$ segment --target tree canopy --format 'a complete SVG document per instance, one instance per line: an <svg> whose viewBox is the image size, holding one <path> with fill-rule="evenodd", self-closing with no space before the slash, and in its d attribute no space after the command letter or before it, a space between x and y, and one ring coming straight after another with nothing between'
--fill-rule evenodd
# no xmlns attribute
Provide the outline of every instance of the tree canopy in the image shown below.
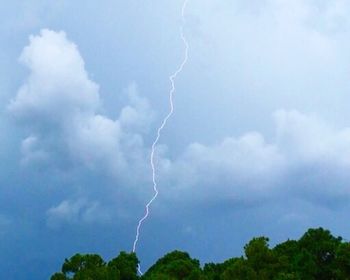
<svg viewBox="0 0 350 280"><path fill-rule="evenodd" d="M222 263L208 263L202 266L198 260L192 258L187 252L177 251L170 252L161 258L152 265L144 275L138 275L137 270L139 261L135 253L122 252L115 258L106 263L98 254L77 254L65 260L60 271L51 276L51 280L173 280L303 280L350 280L350 243L345 241L340 237L333 236L329 231L322 228L310 229L298 240L288 240L275 246L274 248L270 248L268 238L263 236L254 238L244 246L244 256L236 257L227 260Z"/></svg>

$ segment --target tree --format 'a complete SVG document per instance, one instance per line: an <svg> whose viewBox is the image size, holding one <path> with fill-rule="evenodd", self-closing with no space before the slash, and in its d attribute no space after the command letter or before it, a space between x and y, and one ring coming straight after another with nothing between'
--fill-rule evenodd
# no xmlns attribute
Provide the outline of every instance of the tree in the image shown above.
<svg viewBox="0 0 350 280"><path fill-rule="evenodd" d="M209 280L221 280L222 275L224 272L228 267L233 265L238 259L239 258L232 258L227 260L223 263L217 263L219 264L211 263L205 264L203 270L203 275L204 279Z"/></svg>
<svg viewBox="0 0 350 280"><path fill-rule="evenodd" d="M236 261L226 268L222 275L220 279L225 280L255 280L259 279L257 274L254 270L249 264L247 260L246 260L242 258L236 260Z"/></svg>
<svg viewBox="0 0 350 280"><path fill-rule="evenodd" d="M335 237L327 230L319 228L308 230L298 241L289 240L277 245L273 249L269 249L269 239L265 237L254 238L244 246L245 256L229 259L222 263L206 263L202 271L198 260L192 259L188 253L179 251L174 251L161 258L141 277L136 274L139 261L135 253L121 252L118 256L107 263L98 255L92 254L83 255L77 254L70 258L65 260L61 271L52 275L51 280L181 280L350 280L350 243L344 242L341 237Z"/></svg>
<svg viewBox="0 0 350 280"><path fill-rule="evenodd" d="M91 270L105 266L105 262L103 260L99 255L93 254L82 255L80 254L76 254L68 260L66 259L62 267L62 273L66 275L73 274L84 271Z"/></svg>
<svg viewBox="0 0 350 280"><path fill-rule="evenodd" d="M299 241L299 247L302 251L304 255L304 258L307 258L310 264L310 268L313 266L314 268L313 277L309 279L325 280L334 279L336 276L334 268L334 263L336 256L336 252L338 247L342 241L342 237L334 237L329 231L322 228L315 229L310 229L303 235ZM310 263L315 263L313 265Z"/></svg>
<svg viewBox="0 0 350 280"><path fill-rule="evenodd" d="M279 267L278 260L273 251L269 247L268 243L269 239L266 237L259 237L257 238L253 238L244 248L247 259L247 263L255 272L258 278L262 280L265 279L273 279L277 275L279 271Z"/></svg>
<svg viewBox="0 0 350 280"><path fill-rule="evenodd" d="M300 249L302 250L294 257L293 264L298 274L301 279L308 279L312 280L313 279L317 280L317 278L315 278L317 274L317 264L316 264L314 256L304 249Z"/></svg>
<svg viewBox="0 0 350 280"><path fill-rule="evenodd" d="M89 254L85 255L77 254L70 258L71 259L66 259L62 267L62 272L54 274L51 278L51 280L120 280L120 272L117 270L109 269L106 264L100 256L95 254Z"/></svg>
<svg viewBox="0 0 350 280"><path fill-rule="evenodd" d="M292 277L293 280L296 276L296 270L295 263L296 257L300 252L298 241L292 240L288 240L284 242L275 246L273 250L278 263L279 268L278 268L281 272L278 277L278 279L284 279L284 278L288 279Z"/></svg>
<svg viewBox="0 0 350 280"><path fill-rule="evenodd" d="M139 278L137 274L137 270L139 263L139 261L135 253L127 253L123 251L119 255L119 256L112 260L108 263L108 268L112 271L118 271L120 276L120 280L134 280Z"/></svg>
<svg viewBox="0 0 350 280"><path fill-rule="evenodd" d="M76 280L88 280L97 279L102 280L119 279L118 274L114 274L108 271L106 264L102 258L98 255L94 254L80 255L82 254L76 254L68 260L66 259L62 267L62 273L58 273L53 276L50 280L63 280L67 279L67 280L71 279Z"/></svg>
<svg viewBox="0 0 350 280"><path fill-rule="evenodd" d="M343 243L339 245L337 249L336 254L334 269L339 280L340 279L350 279L350 243L346 242L348 243Z"/></svg>
<svg viewBox="0 0 350 280"><path fill-rule="evenodd" d="M51 276L50 280L68 280L68 278L62 273L55 273L55 274Z"/></svg>
<svg viewBox="0 0 350 280"><path fill-rule="evenodd" d="M194 280L201 279L201 271L199 261L191 258L188 253L179 251L173 251L157 261L146 273L143 278L148 280L151 279L162 279L162 277L167 276L167 279L179 279Z"/></svg>

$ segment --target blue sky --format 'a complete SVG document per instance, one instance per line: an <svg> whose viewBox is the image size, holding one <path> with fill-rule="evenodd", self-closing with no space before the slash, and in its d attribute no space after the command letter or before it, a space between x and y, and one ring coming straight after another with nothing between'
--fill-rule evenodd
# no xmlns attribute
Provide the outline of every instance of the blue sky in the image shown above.
<svg viewBox="0 0 350 280"><path fill-rule="evenodd" d="M164 130L156 154L160 196L153 206L151 218L145 223L138 248L138 255L144 269L167 251L175 249L187 250L202 261L218 261L241 254L243 245L253 236L268 235L272 245L288 238L298 238L307 228L321 226L329 228L335 234L348 238L350 143L349 103L350 99L350 20L350 5L346 0L326 1L302 0L227 1L188 0L185 31L190 46L188 63L176 82L175 113ZM131 250L138 219L142 216L145 204L152 195L151 172L149 161L150 148L158 126L168 109L169 76L175 71L182 59L184 50L180 35L182 1L56 1L52 3L34 0L3 3L0 13L2 21L0 28L0 126L2 133L0 140L0 279L46 279L60 268L62 261L76 252L95 252L109 259L122 250Z"/></svg>

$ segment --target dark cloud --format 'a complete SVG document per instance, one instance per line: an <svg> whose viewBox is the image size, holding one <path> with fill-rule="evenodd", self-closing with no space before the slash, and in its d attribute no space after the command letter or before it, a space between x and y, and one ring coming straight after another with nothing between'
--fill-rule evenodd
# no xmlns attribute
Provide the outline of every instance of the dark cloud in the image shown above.
<svg viewBox="0 0 350 280"><path fill-rule="evenodd" d="M145 268L167 250L178 248L192 251L193 255L207 261L221 260L239 254L244 243L254 235L270 235L273 243L288 238L297 238L307 227L323 225L340 234L347 233L346 223L349 207L349 171L350 131L348 122L349 54L349 4L339 0L327 4L304 0L287 3L273 0L248 3L240 1L188 1L186 33L190 42L190 60L176 84L175 114L164 131L157 152L157 175L161 195L151 209L151 218L145 225L138 252ZM6 113L0 115L1 138L0 211L0 279L47 279L50 273L59 269L63 259L76 252L96 252L110 258L120 250L130 250L138 218L142 216L144 204L152 195L149 160L149 148L156 128L168 107L168 75L176 67L183 50L178 32L181 3L156 1L152 6L132 0L127 2L102 1L97 4L75 2L43 5L35 1L3 8L4 25L0 27L2 37L0 58L5 64L0 69L0 108L6 108ZM14 61L23 47L18 66ZM77 22L76 10L81 13ZM33 34L27 43L27 34Z"/></svg>

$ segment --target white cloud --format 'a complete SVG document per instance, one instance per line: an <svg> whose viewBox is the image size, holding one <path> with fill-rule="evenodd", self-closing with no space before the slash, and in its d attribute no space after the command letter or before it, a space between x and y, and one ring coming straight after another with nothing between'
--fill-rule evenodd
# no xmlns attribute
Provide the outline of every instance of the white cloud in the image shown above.
<svg viewBox="0 0 350 280"><path fill-rule="evenodd" d="M240 137L228 137L218 144L209 146L197 143L191 144L181 156L172 160L160 158L163 179L162 184L168 186L164 192L168 199L191 200L195 197L195 202L222 201L251 201L272 198L277 195L298 195L306 199L313 198L321 203L335 201L350 196L350 188L347 183L349 178L348 174L350 170L349 160L350 152L350 128L335 129L325 122L314 116L303 114L297 111L278 110L274 115L276 126L276 138L268 144L261 134L257 132L248 133Z"/></svg>
<svg viewBox="0 0 350 280"><path fill-rule="evenodd" d="M65 224L74 224L97 223L104 223L110 221L110 217L106 210L103 209L98 202L94 201L90 201L86 199L79 199L75 200L65 200L55 207L50 208L47 212L47 225L52 228L58 228Z"/></svg>
<svg viewBox="0 0 350 280"><path fill-rule="evenodd" d="M114 121L100 115L95 115L85 119L72 121L65 137L70 153L74 155L80 162L92 168L103 164L104 167L111 168L111 170L117 170L121 169L125 166L125 162L120 142L123 134L118 121Z"/></svg>
<svg viewBox="0 0 350 280"><path fill-rule="evenodd" d="M277 145L283 150L289 161L296 161L296 164L300 164L305 162L314 163L321 163L340 164L350 168L350 128L337 129L330 126L331 125L315 116L305 115L297 111L288 111L280 110L275 113L274 116L277 128Z"/></svg>
<svg viewBox="0 0 350 280"><path fill-rule="evenodd" d="M177 187L174 192L178 191L177 188L182 189L182 193L187 192L190 197L195 196L197 201L203 200L249 200L271 192L271 189L276 187L275 180L282 174L285 167L285 159L276 146L267 144L262 135L256 132L252 132L237 138L231 137L224 139L221 143L211 146L207 146L197 143L191 144L182 156L174 161L174 163L167 166L166 171L167 175L171 177Z"/></svg>
<svg viewBox="0 0 350 280"><path fill-rule="evenodd" d="M8 108L10 114L26 126L30 133L22 142L22 163L28 164L39 161L54 160L54 154L68 158L77 164L86 166L92 170L103 170L127 180L141 185L149 178L148 149L144 147L142 134L147 132L154 117L147 100L138 96L136 84L132 84L127 90L130 103L121 110L118 119L112 120L100 112L102 102L96 84L88 78L83 61L75 45L69 41L64 33L42 30L39 36L32 36L29 45L23 51L21 59L30 69L30 76ZM166 196L171 199L180 199L187 194L188 200L196 196L196 201L253 201L289 192L292 184L294 193L314 192L335 197L349 194L349 189L345 183L346 173L349 167L350 137L350 128L341 129L335 128L315 116L306 115L296 111L279 110L274 115L276 126L276 138L267 142L261 132L252 132L239 136L230 136L213 145L194 143L188 146L183 153L172 159L166 157L166 146L158 147L159 184L167 186ZM59 216L61 212L67 217L80 215L81 203L66 202L49 212ZM327 188L339 171L339 166L342 175L337 177L337 184L331 191ZM324 178L326 168L330 178Z"/></svg>
<svg viewBox="0 0 350 280"><path fill-rule="evenodd" d="M206 141L234 133L257 127L268 139L269 114L279 108L295 109L305 112L314 112L333 123L345 126L349 117L349 111L346 105L350 102L348 91L350 82L348 77L350 61L349 51L349 39L350 23L349 19L350 3L342 0L330 1L299 0L293 1L268 0L264 1L244 1L238 0L203 1L189 2L187 31L192 51L186 75L186 91L191 92L189 97L184 95L178 102L186 115L181 117L181 121L187 118L193 127L194 120L206 120L206 125L197 125L195 132L200 131L201 135ZM210 119L206 116L208 112L215 112ZM198 133L194 136L199 139ZM191 22L195 22L194 28Z"/></svg>
<svg viewBox="0 0 350 280"><path fill-rule="evenodd" d="M84 62L77 48L77 46L68 40L65 32L56 32L44 29L38 36L30 36L30 42L28 46L24 48L19 60L29 69L30 73L26 82L19 90L15 99L12 100L8 107L9 112L14 116L24 122L35 122L35 124L61 124L69 121L77 114L93 114L100 106L100 98L98 92L98 85L89 79L84 66Z"/></svg>
<svg viewBox="0 0 350 280"><path fill-rule="evenodd" d="M28 165L34 162L41 162L45 161L49 158L49 154L47 152L40 148L40 144L38 138L34 136L29 136L22 141L21 146L21 153L22 155L21 164L26 165Z"/></svg>
<svg viewBox="0 0 350 280"><path fill-rule="evenodd" d="M100 169L117 176L126 175L128 165L133 159L138 158L138 164L142 164L143 152L143 140L140 133L147 131L150 125L153 115L147 100L139 96L135 83L126 90L129 96L130 105L125 106L121 111L119 119L113 120L101 114L102 104L98 85L89 79L83 60L76 45L69 40L64 32L57 32L45 29L41 31L39 35L30 37L29 45L24 48L19 60L29 69L29 76L8 106L8 112L32 134L22 141L22 163L38 162L49 158L54 161L55 157L64 157L77 164L82 164L91 169Z"/></svg>
<svg viewBox="0 0 350 280"><path fill-rule="evenodd" d="M119 118L122 127L128 130L144 132L148 131L151 124L154 119L154 114L150 108L149 101L145 98L140 97L138 93L138 89L136 83L132 83L126 90L129 98L130 105L124 107L121 111Z"/></svg>

